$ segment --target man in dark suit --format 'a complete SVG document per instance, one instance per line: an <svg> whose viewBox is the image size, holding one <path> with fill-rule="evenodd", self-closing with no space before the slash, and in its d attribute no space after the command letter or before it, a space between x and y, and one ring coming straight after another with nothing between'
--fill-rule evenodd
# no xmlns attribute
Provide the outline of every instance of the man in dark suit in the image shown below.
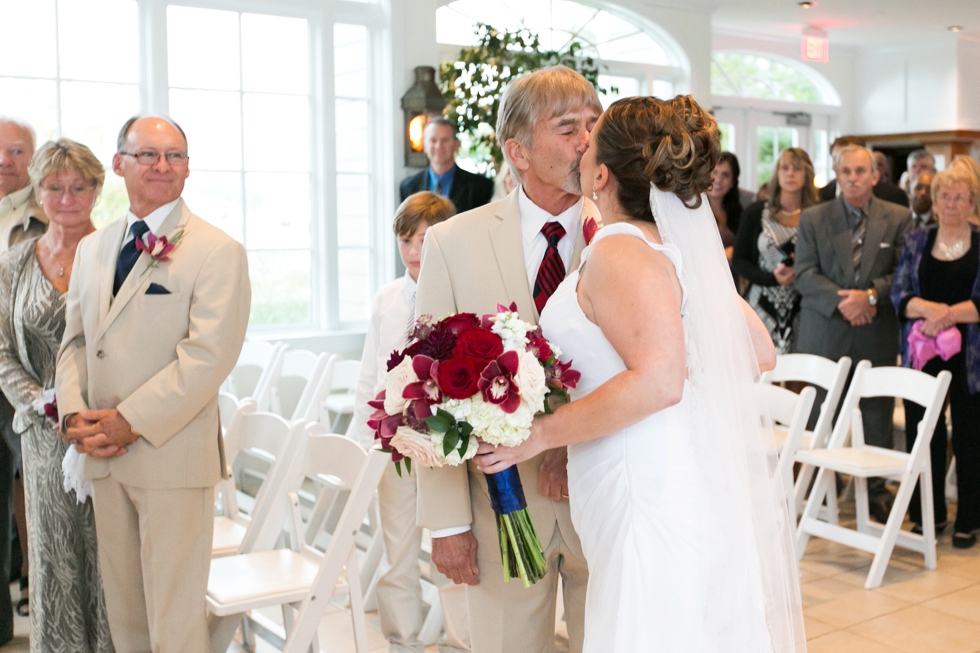
<svg viewBox="0 0 980 653"><path fill-rule="evenodd" d="M850 145L843 148L835 159L835 170L842 186L839 199L809 207L801 214L797 238L795 284L802 297L798 351L822 356L835 361L846 354L856 363L867 358L875 366L894 366L899 352L899 323L889 297L893 274L901 253L904 235L912 227L909 209L876 198L872 191L879 179L872 153L862 146ZM893 445L893 399L886 397L861 400L866 444L889 448ZM881 479L870 479L871 516L884 524L890 510L891 498ZM819 396L815 406L823 402Z"/></svg>
<svg viewBox="0 0 980 653"><path fill-rule="evenodd" d="M880 164L876 158L876 164L879 170L879 179L872 191L877 198L907 207L909 206L909 199L905 192L887 179L880 169ZM817 191L821 203L836 199L840 194L837 180L835 179ZM863 145L857 138L844 136L836 139L832 145L831 152L835 162L840 152L846 147L852 145Z"/></svg>
<svg viewBox="0 0 980 653"><path fill-rule="evenodd" d="M457 138L454 125L445 118L439 117L428 122L425 127L423 149L429 160L429 167L417 174L404 179L400 185L400 201L417 192L429 190L448 197L455 205L458 214L488 204L494 192L494 180L461 169L454 162L460 144Z"/></svg>

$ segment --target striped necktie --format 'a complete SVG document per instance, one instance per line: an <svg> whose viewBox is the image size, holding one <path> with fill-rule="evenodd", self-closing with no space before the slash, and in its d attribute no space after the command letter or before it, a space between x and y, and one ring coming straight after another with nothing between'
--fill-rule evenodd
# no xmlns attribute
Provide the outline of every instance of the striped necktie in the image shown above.
<svg viewBox="0 0 980 653"><path fill-rule="evenodd" d="M559 242L566 234L564 227L557 221L546 222L540 231L548 241L548 246L539 268L533 292L534 301L539 314L540 314L548 300L565 277L565 268L557 247Z"/></svg>
<svg viewBox="0 0 980 653"><path fill-rule="evenodd" d="M865 238L867 226L867 216L863 210L859 208L859 216L857 224L854 227L852 233L852 259L854 271L854 278L856 284L859 280L863 246Z"/></svg>

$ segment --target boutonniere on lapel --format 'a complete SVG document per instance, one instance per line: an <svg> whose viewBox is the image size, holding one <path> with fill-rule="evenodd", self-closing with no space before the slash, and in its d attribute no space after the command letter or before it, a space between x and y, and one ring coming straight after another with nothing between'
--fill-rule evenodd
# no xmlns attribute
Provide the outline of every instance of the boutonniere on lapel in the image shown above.
<svg viewBox="0 0 980 653"><path fill-rule="evenodd" d="M600 227L595 218L589 216L584 223L583 228L583 234L585 242L587 246L591 243Z"/></svg>
<svg viewBox="0 0 980 653"><path fill-rule="evenodd" d="M136 249L141 252L145 253L149 256L150 260L143 273L163 262L167 262L170 260L169 256L180 244L185 234L184 230L182 229L175 233L170 240L167 236L157 237L151 232L147 232L142 239L136 240Z"/></svg>

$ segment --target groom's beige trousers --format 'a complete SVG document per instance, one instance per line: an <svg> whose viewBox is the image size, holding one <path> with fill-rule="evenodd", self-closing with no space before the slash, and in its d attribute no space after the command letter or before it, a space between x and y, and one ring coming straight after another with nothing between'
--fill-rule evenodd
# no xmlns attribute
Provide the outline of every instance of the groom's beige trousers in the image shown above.
<svg viewBox="0 0 980 653"><path fill-rule="evenodd" d="M205 601L211 556L214 517L213 488L146 489L125 485L111 476L93 481L93 497L99 546L99 557L109 625L114 646L119 653L210 653Z"/></svg>
<svg viewBox="0 0 980 653"><path fill-rule="evenodd" d="M575 534L570 534L575 543L571 547L563 537L560 524L570 524L570 518L556 526L550 542L542 542L548 563L546 578L526 589L518 578L505 583L501 564L479 558L480 585L467 587L467 602L469 608L473 653L550 653L554 651L557 580L561 574L565 617L568 633L571 653L581 653L584 639L585 603L588 574L587 564L579 548ZM568 503L556 504L556 510L568 510ZM527 487L525 491L537 491Z"/></svg>

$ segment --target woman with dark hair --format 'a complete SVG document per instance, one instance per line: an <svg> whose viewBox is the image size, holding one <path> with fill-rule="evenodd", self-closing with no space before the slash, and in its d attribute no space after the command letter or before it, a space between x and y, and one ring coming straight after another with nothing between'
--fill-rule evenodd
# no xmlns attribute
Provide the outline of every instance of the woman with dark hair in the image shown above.
<svg viewBox="0 0 980 653"><path fill-rule="evenodd" d="M649 96L615 101L596 123L580 165L582 192L595 199L605 223L582 253L580 267L565 278L541 313L540 326L582 373L571 402L535 419L528 440L515 448L481 445L476 460L480 470L492 474L549 449L567 447L568 492L572 519L589 566L583 653L687 652L796 653L805 650L798 572L786 500L777 494L765 452L776 450L771 429L761 428L752 379L775 364L775 352L764 325L736 293L707 195L719 155L716 121L687 95L667 102Z"/></svg>
<svg viewBox="0 0 980 653"><path fill-rule="evenodd" d="M712 173L712 185L707 192L709 203L718 225L727 258L731 261L733 253L733 245L740 226L742 210L739 194L739 182L740 168L737 157L732 152L722 152L719 160Z"/></svg>
<svg viewBox="0 0 980 653"><path fill-rule="evenodd" d="M766 326L779 354L795 352L800 318L800 296L794 286L794 257L796 234L802 210L819 202L814 180L814 168L807 153L799 148L788 148L781 153L777 161L776 171L768 185L769 200L754 203L746 208L735 243L732 268L737 275L750 283L746 296L747 300Z"/></svg>

